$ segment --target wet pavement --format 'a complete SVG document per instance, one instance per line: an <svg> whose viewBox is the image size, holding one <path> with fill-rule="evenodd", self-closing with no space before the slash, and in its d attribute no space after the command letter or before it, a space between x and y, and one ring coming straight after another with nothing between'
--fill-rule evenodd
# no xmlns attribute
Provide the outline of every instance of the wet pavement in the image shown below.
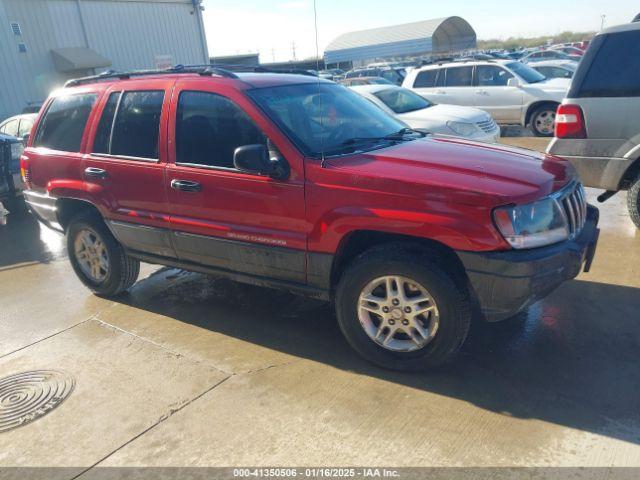
<svg viewBox="0 0 640 480"><path fill-rule="evenodd" d="M6 227L0 227L0 382L3 377L31 370L57 370L73 377L76 386L69 397L39 419L0 434L0 466L66 466L63 477L70 478L94 466L347 465L424 466L640 466L640 235L627 216L623 193L601 206L601 239L592 271L567 284L514 319L495 325L476 324L457 361L440 370L423 374L401 374L378 369L361 360L345 343L329 305L284 293L175 269L143 265L140 279L130 292L115 301L92 296L75 277L65 257L63 237L38 225L25 211L13 205ZM543 149L544 140L510 138L509 142ZM589 191L592 204L597 191Z"/></svg>

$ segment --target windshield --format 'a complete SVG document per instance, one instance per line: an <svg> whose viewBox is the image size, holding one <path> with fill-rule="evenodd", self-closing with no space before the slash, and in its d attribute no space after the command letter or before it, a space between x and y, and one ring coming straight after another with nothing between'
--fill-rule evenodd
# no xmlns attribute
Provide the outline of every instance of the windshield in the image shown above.
<svg viewBox="0 0 640 480"><path fill-rule="evenodd" d="M341 85L325 83L307 83L303 84L254 89L248 93L254 100L287 134L306 156L319 157L325 152L344 153L355 150L355 146L362 147L355 139L370 139L367 146L370 149L383 145L375 141L404 129L406 125L388 114L358 94Z"/></svg>
<svg viewBox="0 0 640 480"><path fill-rule="evenodd" d="M513 62L506 64L507 69L508 68L528 83L535 83L543 81L547 78L532 68L520 62Z"/></svg>
<svg viewBox="0 0 640 480"><path fill-rule="evenodd" d="M419 95L409 90L398 88L392 88L383 90L372 93L395 113L400 114L411 112L431 107L433 104Z"/></svg>

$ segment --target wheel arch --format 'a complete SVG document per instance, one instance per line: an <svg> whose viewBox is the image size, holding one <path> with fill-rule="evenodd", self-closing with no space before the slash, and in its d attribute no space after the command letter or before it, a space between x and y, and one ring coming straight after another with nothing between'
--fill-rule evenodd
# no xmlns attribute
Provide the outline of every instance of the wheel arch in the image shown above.
<svg viewBox="0 0 640 480"><path fill-rule="evenodd" d="M407 235L373 230L355 230L345 235L341 240L336 251L332 264L330 277L331 289L335 288L341 276L352 261L367 250L385 245L397 245L410 250L426 251L432 253L437 262L452 269L456 277L466 280L466 274L463 264L453 249L445 244L435 240Z"/></svg>
<svg viewBox="0 0 640 480"><path fill-rule="evenodd" d="M82 212L90 212L100 217L101 217L99 209L92 203L86 200L70 198L61 198L56 201L58 223L66 233L66 231L72 218Z"/></svg>
<svg viewBox="0 0 640 480"><path fill-rule="evenodd" d="M640 153L633 162L625 171L620 180L619 189L628 189L634 181L640 177Z"/></svg>

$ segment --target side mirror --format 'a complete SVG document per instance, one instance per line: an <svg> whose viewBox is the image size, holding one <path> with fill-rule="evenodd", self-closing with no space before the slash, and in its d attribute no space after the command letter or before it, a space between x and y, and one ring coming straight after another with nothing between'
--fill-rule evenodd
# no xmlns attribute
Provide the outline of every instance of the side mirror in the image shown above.
<svg viewBox="0 0 640 480"><path fill-rule="evenodd" d="M31 134L27 133L22 137L22 142L25 148L26 147L27 147L28 142Z"/></svg>
<svg viewBox="0 0 640 480"><path fill-rule="evenodd" d="M266 175L276 179L283 179L288 178L289 170L284 159L270 159L269 151L265 145L261 144L253 144L237 147L234 152L234 164L235 168L243 172L261 175Z"/></svg>
<svg viewBox="0 0 640 480"><path fill-rule="evenodd" d="M507 86L514 87L520 87L521 85L521 83L518 78L514 77L512 77L508 79Z"/></svg>

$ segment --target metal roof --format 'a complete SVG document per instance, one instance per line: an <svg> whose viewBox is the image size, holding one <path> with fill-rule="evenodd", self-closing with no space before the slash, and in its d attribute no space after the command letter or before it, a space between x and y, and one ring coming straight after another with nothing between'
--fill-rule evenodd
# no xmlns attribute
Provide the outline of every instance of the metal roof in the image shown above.
<svg viewBox="0 0 640 480"><path fill-rule="evenodd" d="M443 53L475 48L476 44L476 36L475 32L468 22L460 17L453 16L399 25L383 27L347 33L340 36L333 40L325 50L325 62L334 63L346 61L372 59L415 54L432 53Z"/></svg>

